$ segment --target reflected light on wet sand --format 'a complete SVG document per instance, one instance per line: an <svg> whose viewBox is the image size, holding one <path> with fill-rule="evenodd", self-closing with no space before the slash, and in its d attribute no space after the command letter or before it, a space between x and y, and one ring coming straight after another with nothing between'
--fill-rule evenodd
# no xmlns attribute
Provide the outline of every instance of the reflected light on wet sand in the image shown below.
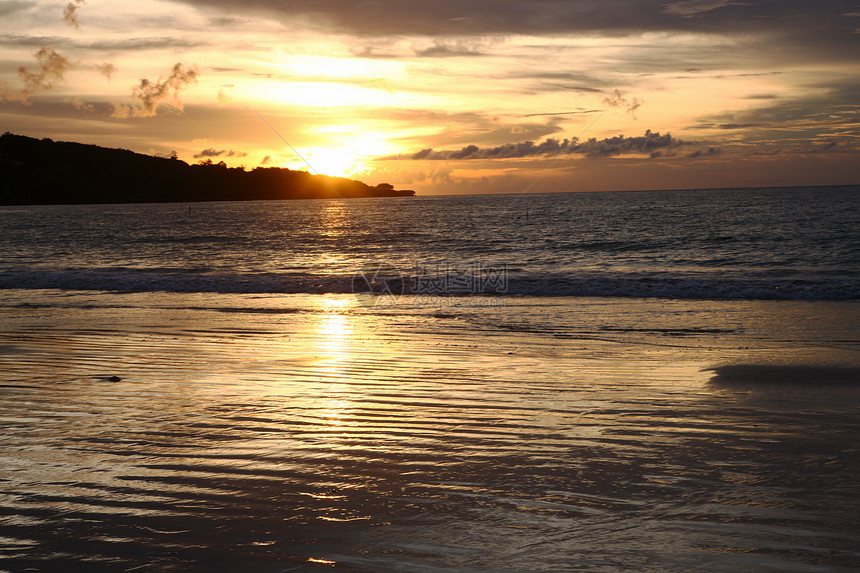
<svg viewBox="0 0 860 573"><path fill-rule="evenodd" d="M166 323L164 303L134 316L126 306L92 309L90 294L76 308L59 307L75 327L23 330L0 337L0 365L4 371L0 530L5 568L47 570L263 571L332 568L348 571L408 571L707 570L711 571L856 570L858 435L856 370L765 367L753 362L765 353L776 363L780 338L756 353L723 322L701 332L645 319L673 320L664 302L575 303L577 325L568 338L513 327L517 298L505 308L471 317L463 309L405 315L362 305L351 296L287 297L175 296L177 310ZM610 317L634 317L613 330L599 328ZM841 375L842 384L821 384L821 372ZM801 305L779 306L780 313L807 311ZM688 303L676 303L668 309L686 313Z"/></svg>
<svg viewBox="0 0 860 573"><path fill-rule="evenodd" d="M354 326L350 317L343 313L356 303L351 299L324 299L321 303L322 311L314 327L315 343L319 356L319 361L317 366L320 370L320 375L326 377L339 376L343 374L344 363L353 353L352 335Z"/></svg>
<svg viewBox="0 0 860 573"><path fill-rule="evenodd" d="M337 380L347 375L349 364L355 356L352 337L354 326L350 318L345 313L357 303L352 298L339 298L337 299L321 299L320 304L321 313L314 329L317 348L320 354L314 368L318 377L332 381L331 385L325 389L324 394L314 406L328 431L342 431L345 427L357 425L353 417L354 404L348 399L342 397L342 387Z"/></svg>

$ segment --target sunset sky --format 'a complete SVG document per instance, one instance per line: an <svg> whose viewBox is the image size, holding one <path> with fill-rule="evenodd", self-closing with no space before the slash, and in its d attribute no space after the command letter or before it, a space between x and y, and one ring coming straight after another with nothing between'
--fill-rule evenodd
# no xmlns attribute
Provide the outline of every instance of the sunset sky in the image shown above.
<svg viewBox="0 0 860 573"><path fill-rule="evenodd" d="M303 169L417 190L421 194L731 187L860 183L860 3L853 1L690 0L672 1L493 0L446 2L417 1L139 0L0 0L0 131L179 157L190 164L207 158L250 169L261 165Z"/></svg>

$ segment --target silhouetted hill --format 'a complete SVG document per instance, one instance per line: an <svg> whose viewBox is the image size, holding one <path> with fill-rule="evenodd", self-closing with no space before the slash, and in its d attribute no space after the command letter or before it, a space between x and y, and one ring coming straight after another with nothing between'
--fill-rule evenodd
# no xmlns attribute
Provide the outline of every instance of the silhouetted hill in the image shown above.
<svg viewBox="0 0 860 573"><path fill-rule="evenodd" d="M49 139L39 140L6 132L0 138L0 205L33 204L128 203L201 201L275 200L316 198L394 196L414 195L414 191L396 191L388 183L374 187L355 180L317 175L281 168L257 168L250 171L214 163L190 165L178 159L155 157L122 150L69 142L55 142Z"/></svg>

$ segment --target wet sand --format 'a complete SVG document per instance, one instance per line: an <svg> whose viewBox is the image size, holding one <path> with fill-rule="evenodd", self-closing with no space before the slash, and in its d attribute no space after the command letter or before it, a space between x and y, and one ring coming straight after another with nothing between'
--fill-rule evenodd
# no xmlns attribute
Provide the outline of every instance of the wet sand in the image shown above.
<svg viewBox="0 0 860 573"><path fill-rule="evenodd" d="M509 300L500 308L477 308L473 298L425 309L363 304L348 296L290 296L43 293L43 299L7 290L0 341L2 445L0 511L0 570L89 571L668 571L850 571L859 568L860 391L854 303L752 303L573 299L562 301Z"/></svg>

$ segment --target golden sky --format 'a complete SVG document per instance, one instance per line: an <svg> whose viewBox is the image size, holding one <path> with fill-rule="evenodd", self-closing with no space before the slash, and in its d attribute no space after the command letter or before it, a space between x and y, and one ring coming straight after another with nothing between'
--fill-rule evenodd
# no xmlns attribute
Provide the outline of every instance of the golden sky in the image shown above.
<svg viewBox="0 0 860 573"><path fill-rule="evenodd" d="M631 0L458 1L232 0L0 0L0 130L31 136L125 148L147 154L176 155L190 163L208 159L250 169L261 165L290 167L414 189L421 194L692 188L860 183L860 4L846 1L692 0L669 1Z"/></svg>

